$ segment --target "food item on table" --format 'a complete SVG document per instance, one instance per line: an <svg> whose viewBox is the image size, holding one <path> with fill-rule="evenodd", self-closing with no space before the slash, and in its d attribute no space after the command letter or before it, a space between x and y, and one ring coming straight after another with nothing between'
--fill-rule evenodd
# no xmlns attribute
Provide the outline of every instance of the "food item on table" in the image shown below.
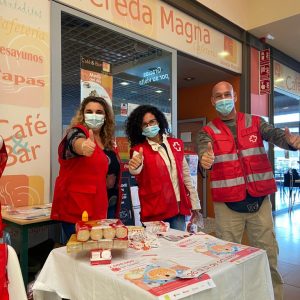
<svg viewBox="0 0 300 300"><path fill-rule="evenodd" d="M105 239L113 239L115 237L116 233L116 229L114 227L110 226L104 226L103 229L103 235Z"/></svg>
<svg viewBox="0 0 300 300"><path fill-rule="evenodd" d="M99 226L95 226L91 228L90 235L91 239L97 241L103 238L103 231L101 227Z"/></svg>
<svg viewBox="0 0 300 300"><path fill-rule="evenodd" d="M116 249L124 249L128 248L128 244L129 244L128 240L122 239L114 239L113 242L113 248Z"/></svg>
<svg viewBox="0 0 300 300"><path fill-rule="evenodd" d="M77 252L82 251L82 242L77 241L76 234L72 234L68 242L67 243L66 248L67 246L67 252L69 253L73 252Z"/></svg>
<svg viewBox="0 0 300 300"><path fill-rule="evenodd" d="M83 250L89 250L98 248L98 244L97 241L89 240L83 243Z"/></svg>
<svg viewBox="0 0 300 300"><path fill-rule="evenodd" d="M113 247L113 240L111 239L100 239L102 240L98 240L98 248L105 249L112 249Z"/></svg>
<svg viewBox="0 0 300 300"><path fill-rule="evenodd" d="M95 250L91 250L90 255L90 261L92 265L105 264L110 264L112 256L111 257L111 252L110 250L96 249Z"/></svg>
<svg viewBox="0 0 300 300"><path fill-rule="evenodd" d="M126 226L122 225L121 226L117 226L115 227L116 231L116 237L122 239L123 239L128 237L128 228L127 230Z"/></svg>
<svg viewBox="0 0 300 300"><path fill-rule="evenodd" d="M90 233L89 229L90 229L88 225L87 225L82 222L78 222L75 227L76 229L77 242L78 241L84 242L87 241L90 237Z"/></svg>

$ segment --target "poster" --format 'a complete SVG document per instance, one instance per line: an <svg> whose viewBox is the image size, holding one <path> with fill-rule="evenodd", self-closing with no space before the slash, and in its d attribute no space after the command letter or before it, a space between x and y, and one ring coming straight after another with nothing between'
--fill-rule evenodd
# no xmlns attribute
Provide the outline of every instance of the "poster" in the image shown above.
<svg viewBox="0 0 300 300"><path fill-rule="evenodd" d="M25 0L20 3L13 1L15 5L12 5L12 1L0 1L0 133L4 139L8 156L7 164L0 182L0 196L2 204L13 207L48 203L50 192L50 49L50 1L30 0Z"/></svg>
<svg viewBox="0 0 300 300"><path fill-rule="evenodd" d="M81 57L81 102L85 97L91 96L100 97L104 99L112 106L113 79L110 73L110 64L94 59L85 57Z"/></svg>
<svg viewBox="0 0 300 300"><path fill-rule="evenodd" d="M215 287L215 285L211 278L206 273L202 276L194 278L181 278L184 271L190 270L190 268L171 260L160 260L156 258L143 258L139 259L133 259L110 265L111 270L118 275L150 293L160 299L179 299L201 292L201 291Z"/></svg>

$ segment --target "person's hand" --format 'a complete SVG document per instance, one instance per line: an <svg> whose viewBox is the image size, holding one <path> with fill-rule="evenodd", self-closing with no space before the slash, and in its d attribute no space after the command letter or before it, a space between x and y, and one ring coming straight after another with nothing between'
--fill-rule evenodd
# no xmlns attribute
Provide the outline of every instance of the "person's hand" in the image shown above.
<svg viewBox="0 0 300 300"><path fill-rule="evenodd" d="M209 169L211 168L215 158L212 145L211 142L208 142L207 149L203 154L200 161L201 166L205 169Z"/></svg>
<svg viewBox="0 0 300 300"><path fill-rule="evenodd" d="M84 141L83 142L81 146L82 148L82 154L85 156L89 157L93 154L96 147L93 131L90 128L89 133L89 138L88 138Z"/></svg>
<svg viewBox="0 0 300 300"><path fill-rule="evenodd" d="M138 168L142 163L143 159L143 149L144 148L140 147L139 152L138 154L132 157L129 161L128 166L129 164L129 169L134 170Z"/></svg>
<svg viewBox="0 0 300 300"><path fill-rule="evenodd" d="M285 131L285 137L288 144L293 147L299 150L300 148L300 136L298 135L291 134L290 130L286 126Z"/></svg>
<svg viewBox="0 0 300 300"><path fill-rule="evenodd" d="M203 217L199 209L195 209L197 210L192 210L192 217L191 215L190 221L192 224L196 224L198 227L203 228L204 228L204 224Z"/></svg>
<svg viewBox="0 0 300 300"><path fill-rule="evenodd" d="M0 149L2 149L3 143L3 139L1 135L0 137Z"/></svg>

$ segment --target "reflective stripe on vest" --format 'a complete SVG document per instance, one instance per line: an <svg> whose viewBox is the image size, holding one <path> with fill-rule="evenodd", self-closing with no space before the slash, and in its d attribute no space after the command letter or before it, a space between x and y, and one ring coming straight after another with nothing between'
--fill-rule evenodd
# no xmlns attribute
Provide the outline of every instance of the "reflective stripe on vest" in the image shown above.
<svg viewBox="0 0 300 300"><path fill-rule="evenodd" d="M265 180L269 180L274 178L273 176L273 172L264 172L266 173L252 174L247 175L247 181L250 182L255 182Z"/></svg>
<svg viewBox="0 0 300 300"><path fill-rule="evenodd" d="M240 153L241 156L244 157L255 155L267 154L266 153L264 147L257 147L255 148L250 148L245 150L241 150Z"/></svg>
<svg viewBox="0 0 300 300"><path fill-rule="evenodd" d="M211 122L210 122L206 125L209 127L213 130L215 134L219 134L222 132Z"/></svg>
<svg viewBox="0 0 300 300"><path fill-rule="evenodd" d="M215 158L214 163L226 162L230 161L234 161L238 160L238 158L237 154L225 154L221 155L217 155Z"/></svg>
<svg viewBox="0 0 300 300"><path fill-rule="evenodd" d="M236 177L238 178L222 180L211 181L211 187L214 188L235 187L234 186L245 184L245 182L244 177Z"/></svg>

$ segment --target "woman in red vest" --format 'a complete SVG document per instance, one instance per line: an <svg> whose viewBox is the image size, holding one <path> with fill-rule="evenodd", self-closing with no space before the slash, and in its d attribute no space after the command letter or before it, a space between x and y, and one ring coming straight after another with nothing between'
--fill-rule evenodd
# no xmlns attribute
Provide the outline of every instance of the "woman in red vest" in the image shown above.
<svg viewBox="0 0 300 300"><path fill-rule="evenodd" d="M129 172L135 176L138 184L141 209L140 217L142 222L151 221L165 221L170 223L170 227L176 229L185 230L185 215L191 215L192 209L192 220L196 222L201 217L200 212L200 202L197 193L192 184L189 168L184 156L184 151L183 142L179 139L167 137L168 127L167 121L163 113L159 111L156 107L148 105L143 105L136 108L130 115L127 121L126 128L126 132L131 145L131 158L129 162Z"/></svg>
<svg viewBox="0 0 300 300"><path fill-rule="evenodd" d="M1 177L7 162L8 156L6 149L6 147L3 139L1 135L0 138L0 179ZM1 208L0 210L0 241L3 237L3 232L4 226L2 222ZM1 207L1 202L0 204L0 209Z"/></svg>
<svg viewBox="0 0 300 300"><path fill-rule="evenodd" d="M106 218L109 206L107 192L107 186L110 188L114 186L113 179L117 180L119 174L114 174L117 176L111 176L109 169L113 161L115 165L119 163L115 152L114 141L114 119L111 107L104 99L99 97L89 96L83 100L79 109L73 118L70 127L67 132L58 149L60 169L55 185L51 216L52 219L62 221L62 225L66 242L75 231L75 223L81 220L83 211L87 211L90 220ZM118 213L120 201L120 197L114 204L114 213ZM116 173L119 169L114 167Z"/></svg>
<svg viewBox="0 0 300 300"><path fill-rule="evenodd" d="M6 243L5 245L1 243L0 246L0 300L7 300L9 299L8 290L8 281L6 268L8 256ZM2 136L0 136L0 177L1 177L7 162L8 157L4 141L3 140ZM4 226L2 222L1 209L1 203L0 206L0 240L2 240L3 236L3 232Z"/></svg>

